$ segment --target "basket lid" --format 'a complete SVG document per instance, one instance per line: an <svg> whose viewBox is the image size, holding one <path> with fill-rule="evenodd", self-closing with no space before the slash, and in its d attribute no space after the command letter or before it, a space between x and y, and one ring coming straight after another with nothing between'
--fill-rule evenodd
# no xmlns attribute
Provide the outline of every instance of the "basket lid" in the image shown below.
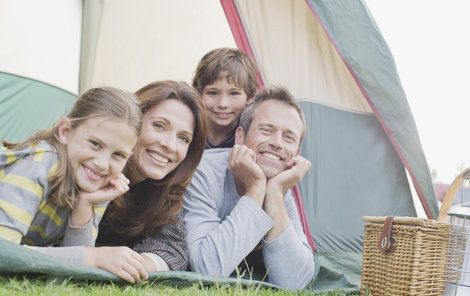
<svg viewBox="0 0 470 296"><path fill-rule="evenodd" d="M448 211L448 215L451 216L455 216L465 218L470 218L470 207L466 206L463 206L457 205L455 206L454 206Z"/></svg>
<svg viewBox="0 0 470 296"><path fill-rule="evenodd" d="M396 224L405 225L413 225L429 227L433 227L439 225L437 224L442 224L434 220L430 220L425 218L395 216L393 219L393 224L398 225ZM363 219L365 222L374 223L384 223L384 222L387 217L385 216L364 216Z"/></svg>

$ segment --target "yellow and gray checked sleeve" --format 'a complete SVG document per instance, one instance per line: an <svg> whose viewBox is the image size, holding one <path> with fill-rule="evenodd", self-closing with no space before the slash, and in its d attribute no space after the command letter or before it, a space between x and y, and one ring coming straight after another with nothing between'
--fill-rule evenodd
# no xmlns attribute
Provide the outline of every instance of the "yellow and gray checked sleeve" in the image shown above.
<svg viewBox="0 0 470 296"><path fill-rule="evenodd" d="M0 153L0 237L16 243L20 243L23 236L25 236L37 210L45 192L48 190L48 171L42 163L33 158L38 157L35 155L17 160L12 152L3 150Z"/></svg>

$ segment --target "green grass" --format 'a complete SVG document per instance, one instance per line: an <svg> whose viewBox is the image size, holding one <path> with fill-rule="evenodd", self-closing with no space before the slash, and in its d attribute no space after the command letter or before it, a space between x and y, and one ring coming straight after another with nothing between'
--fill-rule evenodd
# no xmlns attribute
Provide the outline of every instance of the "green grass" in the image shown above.
<svg viewBox="0 0 470 296"><path fill-rule="evenodd" d="M272 290L254 286L245 288L237 285L217 285L209 287L204 287L201 285L179 288L162 284L157 284L147 283L135 285L121 285L110 283L95 283L79 282L68 280L61 281L38 277L34 278L22 277L14 277L0 276L0 296L29 295L62 295L66 296L85 295L107 295L111 296L130 295L142 296L151 295L203 296L242 295L269 296L285 296L296 295L300 296L313 295L335 296L346 295L344 292L333 292L321 294L316 294L308 291L296 292L290 292L278 290Z"/></svg>

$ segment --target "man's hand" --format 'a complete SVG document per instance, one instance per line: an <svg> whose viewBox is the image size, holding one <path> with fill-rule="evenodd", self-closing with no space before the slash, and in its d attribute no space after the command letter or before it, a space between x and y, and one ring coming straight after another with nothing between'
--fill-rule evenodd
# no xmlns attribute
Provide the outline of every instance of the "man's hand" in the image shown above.
<svg viewBox="0 0 470 296"><path fill-rule="evenodd" d="M266 196L264 201L263 208L268 215L274 220L275 225L265 236L265 240L271 241L277 238L288 226L290 221L284 201L284 197L286 192L300 181L309 169L311 165L310 161L300 156L293 157L287 164L288 169L280 173L274 177L268 180Z"/></svg>
<svg viewBox="0 0 470 296"><path fill-rule="evenodd" d="M311 166L311 162L299 155L292 158L287 164L288 169L285 170L269 180L267 184L269 190L280 191L283 197L288 190L298 183L304 176L307 173Z"/></svg>
<svg viewBox="0 0 470 296"><path fill-rule="evenodd" d="M256 201L261 206L263 202L266 191L266 182L267 182L265 174L256 162L256 155L254 151L243 145L235 144L229 156L229 170L234 175L237 187L238 193L249 197Z"/></svg>

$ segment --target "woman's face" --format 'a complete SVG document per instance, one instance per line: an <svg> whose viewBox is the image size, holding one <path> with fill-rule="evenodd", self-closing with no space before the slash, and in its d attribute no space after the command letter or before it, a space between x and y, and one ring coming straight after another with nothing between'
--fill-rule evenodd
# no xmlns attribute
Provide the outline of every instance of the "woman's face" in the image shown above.
<svg viewBox="0 0 470 296"><path fill-rule="evenodd" d="M143 122L142 131L133 150L133 154L132 158L140 175L138 181L149 178L156 180L162 179L176 168L185 158L190 144L192 140L195 126L195 121L194 116L189 107L177 100L173 99L167 99L147 111L143 116Z"/></svg>

